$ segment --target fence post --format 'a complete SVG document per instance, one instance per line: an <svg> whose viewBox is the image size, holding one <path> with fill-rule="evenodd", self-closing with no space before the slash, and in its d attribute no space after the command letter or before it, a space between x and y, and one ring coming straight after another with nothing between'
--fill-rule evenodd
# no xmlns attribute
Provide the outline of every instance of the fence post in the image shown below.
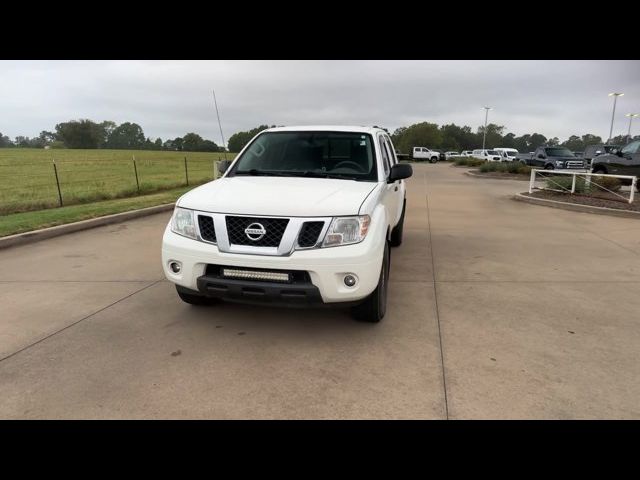
<svg viewBox="0 0 640 480"><path fill-rule="evenodd" d="M187 158L185 155L184 159L185 175L186 181L186 185L189 186L188 172L187 163Z"/></svg>
<svg viewBox="0 0 640 480"><path fill-rule="evenodd" d="M132 157L133 161L134 170L138 195L140 192L140 188L138 175L136 163L134 154Z"/></svg>
<svg viewBox="0 0 640 480"><path fill-rule="evenodd" d="M61 191L58 174L57 169L57 167L55 163L55 159L52 160L53 164L54 172L56 181L59 199L59 206L62 207L63 205L63 201Z"/></svg>
<svg viewBox="0 0 640 480"><path fill-rule="evenodd" d="M531 170L530 179L529 190L529 194L532 194L534 185L535 179L536 170L534 169Z"/></svg>
<svg viewBox="0 0 640 480"><path fill-rule="evenodd" d="M573 176L571 192L572 194L575 193L576 183L577 174L575 173L573 173Z"/></svg>
<svg viewBox="0 0 640 480"><path fill-rule="evenodd" d="M631 183L631 187L630 198L629 203L632 204L634 200L634 197L637 184L638 177L636 176L634 176Z"/></svg>

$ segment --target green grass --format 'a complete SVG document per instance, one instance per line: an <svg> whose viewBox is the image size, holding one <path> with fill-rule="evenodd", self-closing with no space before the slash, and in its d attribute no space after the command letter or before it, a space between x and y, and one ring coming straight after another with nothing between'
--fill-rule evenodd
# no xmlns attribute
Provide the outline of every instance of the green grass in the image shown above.
<svg viewBox="0 0 640 480"><path fill-rule="evenodd" d="M0 217L0 237L78 221L131 210L174 202L180 196L193 187L183 187L175 189L167 190L162 192L129 198L117 199L43 210L10 214Z"/></svg>
<svg viewBox="0 0 640 480"><path fill-rule="evenodd" d="M473 167L481 165L486 162L483 160L477 159L473 157L457 157L454 161L455 165L462 166L468 166Z"/></svg>
<svg viewBox="0 0 640 480"><path fill-rule="evenodd" d="M214 162L224 157L222 153L114 150L31 149L0 149L0 215L59 207L59 200L53 164L55 160L64 206L94 202L109 199L130 197L186 186L185 161L186 156L190 185L197 185L214 179ZM136 180L133 160L134 156L138 173L139 189ZM227 159L233 159L235 154L227 154Z"/></svg>
<svg viewBox="0 0 640 480"><path fill-rule="evenodd" d="M524 175L529 175L531 171L532 167L524 165L522 162L514 161L508 162L487 162L481 165L480 166L479 170L484 173L494 172L503 173L517 174Z"/></svg>

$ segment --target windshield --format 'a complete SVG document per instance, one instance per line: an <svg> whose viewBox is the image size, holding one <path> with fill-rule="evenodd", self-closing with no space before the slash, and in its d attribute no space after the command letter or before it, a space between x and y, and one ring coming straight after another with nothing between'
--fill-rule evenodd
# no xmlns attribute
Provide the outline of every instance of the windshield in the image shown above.
<svg viewBox="0 0 640 480"><path fill-rule="evenodd" d="M372 139L369 134L345 132L299 131L297 132L267 132L258 136L238 159L228 176L241 175L304 176L326 178L338 178L354 180L377 181L377 171Z"/></svg>
<svg viewBox="0 0 640 480"><path fill-rule="evenodd" d="M557 147L559 148L545 148L547 156L569 157L574 157L575 155L569 149L565 148L561 148Z"/></svg>
<svg viewBox="0 0 640 480"><path fill-rule="evenodd" d="M493 150L489 150L486 152L490 155L499 155L499 153Z"/></svg>

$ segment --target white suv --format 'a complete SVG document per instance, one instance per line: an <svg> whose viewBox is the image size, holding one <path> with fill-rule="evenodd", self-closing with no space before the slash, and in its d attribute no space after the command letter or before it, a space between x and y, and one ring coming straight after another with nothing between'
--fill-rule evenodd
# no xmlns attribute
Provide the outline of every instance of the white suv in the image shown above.
<svg viewBox="0 0 640 480"><path fill-rule="evenodd" d="M175 284L180 298L189 304L208 304L220 299L250 303L311 306L329 304L352 307L356 319L378 323L385 314L390 262L389 247L401 245L406 200L404 180L412 175L412 165L398 163L393 145L386 131L375 127L308 126L265 129L251 140L230 165L223 165L224 174L220 179L195 188L178 199L174 213L164 233L162 248L162 264L167 279Z"/></svg>

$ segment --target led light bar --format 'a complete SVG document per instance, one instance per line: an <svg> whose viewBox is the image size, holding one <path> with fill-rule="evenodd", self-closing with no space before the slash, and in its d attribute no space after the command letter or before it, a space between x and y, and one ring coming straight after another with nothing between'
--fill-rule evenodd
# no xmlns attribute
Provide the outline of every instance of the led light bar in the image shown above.
<svg viewBox="0 0 640 480"><path fill-rule="evenodd" d="M261 271L239 270L235 269L223 268L222 272L224 277L246 279L259 280L266 281L289 282L290 278L289 273L265 272Z"/></svg>

